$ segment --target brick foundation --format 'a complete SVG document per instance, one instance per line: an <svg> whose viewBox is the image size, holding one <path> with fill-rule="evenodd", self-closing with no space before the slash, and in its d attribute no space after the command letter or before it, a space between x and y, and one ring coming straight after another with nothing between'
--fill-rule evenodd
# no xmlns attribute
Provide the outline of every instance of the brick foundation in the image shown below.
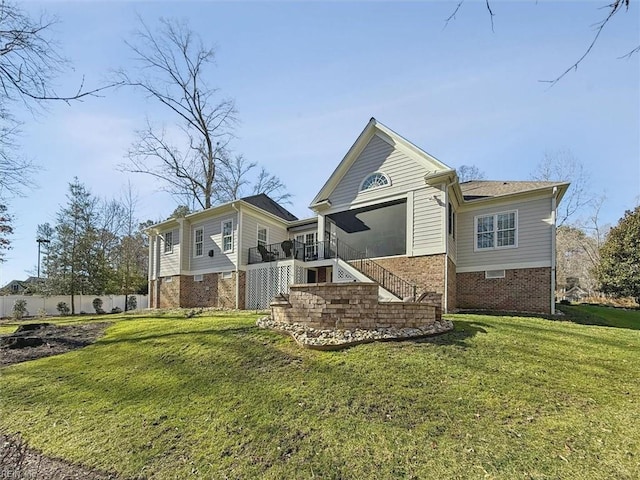
<svg viewBox="0 0 640 480"><path fill-rule="evenodd" d="M391 257L379 259L374 259L375 262L405 280L417 285L417 295L427 292L435 292L441 295L444 302L444 278L445 260L446 256L442 254L435 255L414 257ZM440 305L444 308L444 304Z"/></svg>
<svg viewBox="0 0 640 480"><path fill-rule="evenodd" d="M157 308L175 308L180 307L180 300L181 280L181 276L171 276L173 277L162 277L157 280L159 285L159 304ZM172 279L168 282L168 278Z"/></svg>
<svg viewBox="0 0 640 480"><path fill-rule="evenodd" d="M517 269L505 271L505 278L495 279L485 279L485 272L456 273L457 306L460 309L473 309L543 313L547 314L551 313L551 268L544 268Z"/></svg>
<svg viewBox="0 0 640 480"><path fill-rule="evenodd" d="M158 306L155 301L155 281L151 281L151 308L182 308L211 307L236 309L236 272L232 272L231 278L223 279L221 273L202 274L202 281L195 281L193 275L172 276L169 283L164 276L157 281L160 288ZM239 308L244 308L245 272L238 272L240 281L240 297Z"/></svg>
<svg viewBox="0 0 640 480"><path fill-rule="evenodd" d="M428 326L441 319L441 297L436 298L438 305L422 303L378 302L378 285L371 283L353 283L332 284L334 283L292 285L288 296L277 298L271 303L272 318L276 321L290 323L301 323L316 328L370 329L388 327L395 327L399 328Z"/></svg>
<svg viewBox="0 0 640 480"><path fill-rule="evenodd" d="M454 312L457 308L457 279L456 266L450 258L447 258L447 312Z"/></svg>

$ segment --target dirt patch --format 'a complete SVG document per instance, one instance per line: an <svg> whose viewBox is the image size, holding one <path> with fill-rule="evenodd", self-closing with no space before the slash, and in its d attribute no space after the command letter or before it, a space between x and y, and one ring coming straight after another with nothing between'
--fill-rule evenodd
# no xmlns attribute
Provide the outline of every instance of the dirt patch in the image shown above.
<svg viewBox="0 0 640 480"><path fill-rule="evenodd" d="M44 323L38 324L40 328L34 328L28 324L20 325L19 330L12 334L0 336L0 367L12 364L36 359L63 353L90 345L103 335L104 331L110 325L109 321L77 325L61 326Z"/></svg>
<svg viewBox="0 0 640 480"><path fill-rule="evenodd" d="M0 366L4 366L63 353L84 347L95 342L110 324L109 322L101 322L67 326L58 326L50 324L21 324L14 334L0 336ZM37 451L29 448L19 435L6 435L0 433L0 479L46 480L104 480L117 479L117 475L91 470L59 459L48 457Z"/></svg>
<svg viewBox="0 0 640 480"><path fill-rule="evenodd" d="M27 447L27 446L19 435L13 435L9 436L0 434L0 479L29 480L106 480L117 479L118 477L112 474L94 471L57 459L47 457L38 452Z"/></svg>

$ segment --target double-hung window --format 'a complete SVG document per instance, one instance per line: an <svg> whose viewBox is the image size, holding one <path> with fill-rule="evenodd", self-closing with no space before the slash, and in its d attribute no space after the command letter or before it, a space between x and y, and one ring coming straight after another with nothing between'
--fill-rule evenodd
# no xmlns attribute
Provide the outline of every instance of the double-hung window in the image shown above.
<svg viewBox="0 0 640 480"><path fill-rule="evenodd" d="M222 222L222 237L223 253L233 252L233 220L227 220Z"/></svg>
<svg viewBox="0 0 640 480"><path fill-rule="evenodd" d="M164 235L164 253L171 253L173 249L173 232L166 232Z"/></svg>
<svg viewBox="0 0 640 480"><path fill-rule="evenodd" d="M201 227L194 230L194 257L202 257L203 255L204 232L204 229Z"/></svg>
<svg viewBox="0 0 640 480"><path fill-rule="evenodd" d="M509 211L489 215L475 216L475 243L474 247L475 251L482 250L517 247L517 211Z"/></svg>
<svg viewBox="0 0 640 480"><path fill-rule="evenodd" d="M318 258L318 248L317 231L312 233L307 233L305 236L305 259L310 260Z"/></svg>
<svg viewBox="0 0 640 480"><path fill-rule="evenodd" d="M267 227L264 227L260 225L258 225L257 230L257 245L266 247L268 242L268 231Z"/></svg>

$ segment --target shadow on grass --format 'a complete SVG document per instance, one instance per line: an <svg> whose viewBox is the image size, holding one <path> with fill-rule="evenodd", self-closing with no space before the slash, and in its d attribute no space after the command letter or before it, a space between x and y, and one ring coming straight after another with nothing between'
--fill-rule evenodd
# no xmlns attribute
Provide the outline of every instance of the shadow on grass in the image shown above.
<svg viewBox="0 0 640 480"><path fill-rule="evenodd" d="M488 334L487 328L493 328L487 324L470 320L469 321L455 319L457 320L452 320L454 325L454 330L438 335L426 337L416 340L415 343L428 343L436 345L453 345L465 348L469 347L467 340L475 336L479 333Z"/></svg>

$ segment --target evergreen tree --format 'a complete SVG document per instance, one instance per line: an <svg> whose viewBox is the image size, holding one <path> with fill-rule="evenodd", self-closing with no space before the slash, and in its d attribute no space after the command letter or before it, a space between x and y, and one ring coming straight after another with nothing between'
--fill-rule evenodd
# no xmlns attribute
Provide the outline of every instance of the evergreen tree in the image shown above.
<svg viewBox="0 0 640 480"><path fill-rule="evenodd" d="M10 241L8 237L13 233L13 229L11 225L12 219L11 215L8 214L6 205L0 203L0 264L4 259L4 251L10 249Z"/></svg>
<svg viewBox="0 0 640 480"><path fill-rule="evenodd" d="M640 205L632 211L627 211L616 227L611 229L600 252L600 262L597 272L602 292L619 297L633 297L640 304Z"/></svg>
<svg viewBox="0 0 640 480"><path fill-rule="evenodd" d="M92 194L79 181L76 176L73 182L69 184L69 191L67 195L67 204L57 213L57 222L46 261L47 281L52 292L71 295L71 315L75 314L74 295L79 294L92 294L96 293L91 287L91 283L96 279L91 279L91 275L95 273L95 245L97 236L96 221L96 201Z"/></svg>

